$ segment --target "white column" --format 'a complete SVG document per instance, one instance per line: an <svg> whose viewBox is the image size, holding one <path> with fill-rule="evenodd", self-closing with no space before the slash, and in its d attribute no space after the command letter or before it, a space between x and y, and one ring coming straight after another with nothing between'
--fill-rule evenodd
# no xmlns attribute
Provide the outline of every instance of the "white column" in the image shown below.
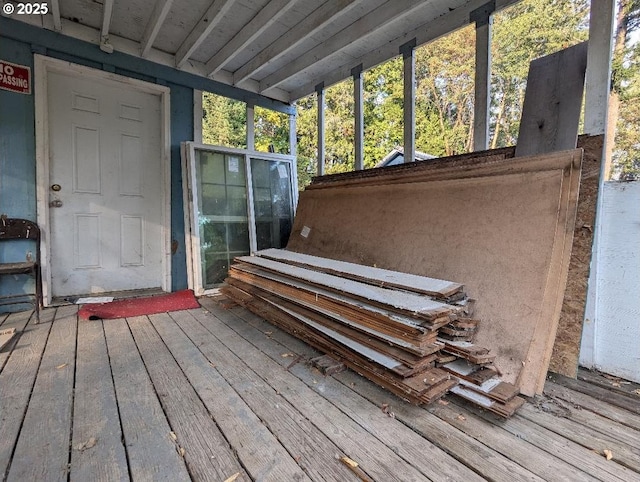
<svg viewBox="0 0 640 482"><path fill-rule="evenodd" d="M255 150L255 109L252 103L247 102L246 107L246 142L248 150Z"/></svg>
<svg viewBox="0 0 640 482"><path fill-rule="evenodd" d="M404 104L403 114L404 124L404 162L414 162L415 158L415 60L414 51L416 44L416 39L411 40L400 47L400 52L403 56L404 90L403 96Z"/></svg>
<svg viewBox="0 0 640 482"><path fill-rule="evenodd" d="M488 148L489 136L490 85L491 65L491 40L492 14L495 10L495 0L491 0L470 12L469 21L476 24L476 54L475 77L475 93L473 135L473 151L480 151Z"/></svg>
<svg viewBox="0 0 640 482"><path fill-rule="evenodd" d="M476 21L476 50L475 85L474 126L473 147L474 151L480 151L488 148L489 136L489 122L490 94L491 58L491 36L492 18L488 15L485 19Z"/></svg>
<svg viewBox="0 0 640 482"><path fill-rule="evenodd" d="M200 90L193 90L193 113L194 131L193 138L194 142L202 144L203 140L202 133L203 105L203 92Z"/></svg>
<svg viewBox="0 0 640 482"><path fill-rule="evenodd" d="M607 112L611 75L611 64L613 44L613 32L615 17L615 0L592 0L591 4L589 34L587 65L585 84L586 97L585 104L584 133L592 135L604 134L606 130Z"/></svg>
<svg viewBox="0 0 640 482"><path fill-rule="evenodd" d="M324 175L325 171L325 128L324 124L325 114L324 107L325 109L325 99L324 84L322 82L316 86L317 100L317 168L317 175L320 176Z"/></svg>
<svg viewBox="0 0 640 482"><path fill-rule="evenodd" d="M354 131L355 145L355 170L361 170L365 167L363 161L364 155L363 149L364 127L363 96L363 77L362 72L363 68L362 64L360 64L351 70L354 84L354 117L355 127Z"/></svg>
<svg viewBox="0 0 640 482"><path fill-rule="evenodd" d="M589 38L585 87L586 92L585 103L585 109L584 132L591 135L606 134L607 128L608 101L611 76L611 63L613 44L613 37L615 14L615 0L591 0ZM600 227L602 223L602 200L603 184L609 173L610 160L605 159L607 139L605 137L600 178L599 193L596 205L596 217L594 229L594 236L591 260L579 363L584 366L591 368L596 362L598 321L597 304L598 292L597 288Z"/></svg>
<svg viewBox="0 0 640 482"><path fill-rule="evenodd" d="M290 155L295 156L297 155L297 115L294 113L289 115L289 151Z"/></svg>

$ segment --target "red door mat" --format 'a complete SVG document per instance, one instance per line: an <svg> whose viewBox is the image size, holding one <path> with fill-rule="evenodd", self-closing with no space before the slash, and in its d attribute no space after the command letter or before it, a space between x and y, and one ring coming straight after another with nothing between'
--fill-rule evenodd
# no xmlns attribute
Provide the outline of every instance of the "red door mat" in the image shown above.
<svg viewBox="0 0 640 482"><path fill-rule="evenodd" d="M102 304L86 304L78 312L80 318L93 320L98 319L112 319L130 317L188 309L199 308L200 306L192 290L184 290L173 293L158 296L124 299Z"/></svg>

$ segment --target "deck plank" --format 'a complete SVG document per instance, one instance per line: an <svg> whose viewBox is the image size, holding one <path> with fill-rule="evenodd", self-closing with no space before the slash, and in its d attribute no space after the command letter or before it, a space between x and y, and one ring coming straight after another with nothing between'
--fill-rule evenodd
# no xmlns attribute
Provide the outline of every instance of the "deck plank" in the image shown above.
<svg viewBox="0 0 640 482"><path fill-rule="evenodd" d="M121 419L125 446L128 458L130 475L133 480L147 482L164 480L170 482L190 481L190 477L183 459L179 456L174 443L170 436L171 429L156 394L125 319L103 321L116 397Z"/></svg>
<svg viewBox="0 0 640 482"><path fill-rule="evenodd" d="M570 389L557 384L548 380L545 385L545 394L554 398L562 400L576 407L580 407L588 411L602 416L636 430L640 432L640 415L635 414L617 406L595 399L588 395Z"/></svg>
<svg viewBox="0 0 640 482"><path fill-rule="evenodd" d="M197 313L177 316L174 312L176 322L197 345L199 349L216 368L262 421L276 435L278 439L296 459L305 472L315 481L331 480L335 481L358 480L346 467L337 460L336 455L342 453L341 449L337 446L280 394L262 378L252 370L239 358L238 354L232 352L201 324L208 324L208 315Z"/></svg>
<svg viewBox="0 0 640 482"><path fill-rule="evenodd" d="M102 321L81 320L78 325L77 356L70 476L71 480L88 480L109 482L129 480L128 468L125 451L122 441L122 435L116 399L107 350Z"/></svg>
<svg viewBox="0 0 640 482"><path fill-rule="evenodd" d="M237 481L249 481L250 479L236 457L195 391L188 381L173 357L146 316L127 318L128 323L148 372L161 400L162 405L177 438L177 443L184 452L184 457L191 476L200 480L224 480L238 473Z"/></svg>
<svg viewBox="0 0 640 482"><path fill-rule="evenodd" d="M339 446L347 456L360 464L360 468L376 480L424 481L425 477L413 467L409 465L390 449L337 409L324 398L313 391L294 375L284 370L270 358L261 352L216 317L207 315L208 329L233 352L242 354L242 360L296 407ZM200 310L191 310L195 312L204 313Z"/></svg>
<svg viewBox="0 0 640 482"><path fill-rule="evenodd" d="M574 482L580 481L599 480L594 477L535 446L531 445L527 441L517 437L498 426L490 424L465 409L456 410L457 407L438 403L427 409L428 412L432 413L442 420L484 444L495 449L508 458L546 480L570 480Z"/></svg>
<svg viewBox="0 0 640 482"><path fill-rule="evenodd" d="M552 379L555 383L575 391L583 393L597 400L611 404L629 411L640 416L640 403L636 400L626 394L618 393L609 388L607 388L582 381L559 375L553 374Z"/></svg>
<svg viewBox="0 0 640 482"><path fill-rule="evenodd" d="M0 317L4 317L4 322L2 325L2 329L16 328L16 333L13 337L0 352L0 372L2 371L14 347L17 343L21 333L24 329L31 318L33 313L32 311L28 311L24 312L18 312L4 315L3 313ZM33 322L35 324L35 316Z"/></svg>
<svg viewBox="0 0 640 482"><path fill-rule="evenodd" d="M7 480L19 482L30 480L66 481L68 476L69 452L76 346L77 320L77 306L57 308L38 372L29 404L17 443Z"/></svg>
<svg viewBox="0 0 640 482"><path fill-rule="evenodd" d="M212 416L237 454L243 466L254 480L269 481L295 481L310 480L300 468L297 463L227 382L178 326L169 314L164 313L150 316L149 318ZM174 313L173 317L191 316L187 313Z"/></svg>
<svg viewBox="0 0 640 482"><path fill-rule="evenodd" d="M631 430L626 431L624 427L612 422L600 424L597 416L593 416L588 419L582 417L577 413L573 416L569 415L565 417L553 415L529 405L522 407L519 411L519 415L534 423L566 438L596 453L603 454L602 450L607 449L612 452L614 461L636 472L640 472L640 448L638 448L638 435Z"/></svg>
<svg viewBox="0 0 640 482"><path fill-rule="evenodd" d="M387 444L408 463L415 467L431 480L484 480L465 466L457 463L455 459L404 425L399 421L391 418L383 412L379 406L374 405L347 387L330 377L324 377L312 372L305 364L298 363L290 367L289 371L295 375L313 390L321 395L348 416L383 443ZM291 363L289 358L282 358L281 354L289 349L274 340L266 338L262 332L246 323L236 323L229 321L224 322L244 338L285 368ZM304 355L305 359L312 358L315 353L310 347L307 352L295 351L299 355Z"/></svg>
<svg viewBox="0 0 640 482"><path fill-rule="evenodd" d="M2 478L6 477L14 448L19 435L20 429L27 407L51 326L51 322L55 314L55 310L49 310L41 315L41 324L35 324L35 317L33 317L22 333L14 338L15 344L0 375L0 474Z"/></svg>
<svg viewBox="0 0 640 482"><path fill-rule="evenodd" d="M448 453L461 464L468 467L485 478L502 481L521 480L544 480L513 461L456 429L447 423L434 416L426 415L423 409L409 404L351 371L347 371L332 376L337 380L377 406L390 402L396 418L436 446ZM310 348L304 343L242 308L230 310L246 322L263 330L270 332L272 337L282 342L287 348L295 353L303 353ZM214 311L216 306L206 305ZM312 352L306 352L311 356Z"/></svg>
<svg viewBox="0 0 640 482"><path fill-rule="evenodd" d="M517 414L509 420L498 419L494 416L485 413L461 401L455 400L456 404L483 418L487 422L496 424L528 442L569 463L602 480L622 480L627 481L638 480L638 474L624 467L606 460L603 456L588 449L568 439L569 434L559 435L530 421Z"/></svg>

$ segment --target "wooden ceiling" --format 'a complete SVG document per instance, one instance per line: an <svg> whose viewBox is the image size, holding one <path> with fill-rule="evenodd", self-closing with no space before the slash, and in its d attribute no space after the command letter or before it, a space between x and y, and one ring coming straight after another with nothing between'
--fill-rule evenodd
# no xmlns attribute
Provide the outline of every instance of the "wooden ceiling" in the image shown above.
<svg viewBox="0 0 640 482"><path fill-rule="evenodd" d="M313 92L318 84L330 85L351 76L351 69L361 64L365 70L398 55L400 46L415 38L418 46L472 22L472 12L488 4L498 10L518 0L191 0L50 0L50 12L43 16L11 16L17 19L100 45L104 51L114 50L144 58L289 103Z"/></svg>

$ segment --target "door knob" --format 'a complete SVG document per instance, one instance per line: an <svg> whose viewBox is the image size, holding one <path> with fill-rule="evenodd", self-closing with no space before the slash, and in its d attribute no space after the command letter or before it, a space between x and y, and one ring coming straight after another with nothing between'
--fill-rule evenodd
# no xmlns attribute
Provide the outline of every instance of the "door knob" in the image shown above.
<svg viewBox="0 0 640 482"><path fill-rule="evenodd" d="M54 207L62 207L63 204L61 200L52 200L54 201L50 201L49 206L53 208Z"/></svg>

